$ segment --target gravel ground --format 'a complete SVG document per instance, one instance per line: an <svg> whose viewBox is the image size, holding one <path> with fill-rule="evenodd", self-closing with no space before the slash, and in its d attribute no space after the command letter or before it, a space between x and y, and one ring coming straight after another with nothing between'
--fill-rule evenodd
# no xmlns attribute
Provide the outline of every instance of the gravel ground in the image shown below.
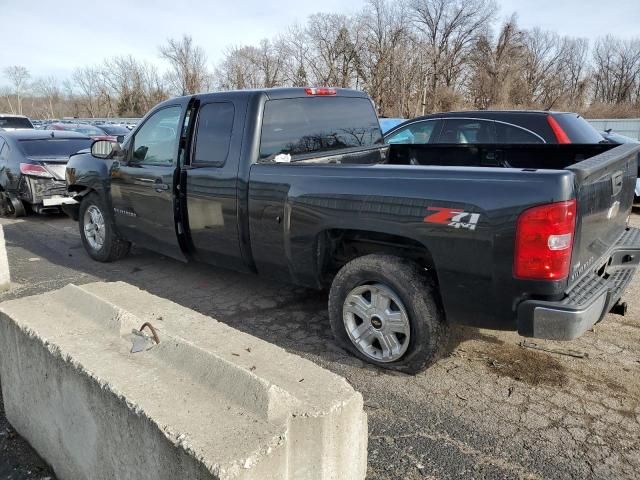
<svg viewBox="0 0 640 480"><path fill-rule="evenodd" d="M627 317L608 315L605 321L576 341L565 343L536 340L537 346L554 352L520 346L522 338L513 333L455 327L445 357L431 369L413 377L374 369L338 349L332 341L326 310L326 294L263 280L258 277L213 269L205 266L183 264L137 248L127 259L110 265L92 262L82 250L76 224L61 216L12 221L3 220L14 285L10 292L0 295L0 300L39 293L73 283L122 280L211 316L231 326L281 346L343 376L363 394L369 418L369 479L611 479L636 478L640 469L640 304L640 277L633 280L625 297L630 302ZM40 479L53 476L29 446L11 430L0 409L0 479ZM640 226L640 216L634 214L633 222Z"/></svg>

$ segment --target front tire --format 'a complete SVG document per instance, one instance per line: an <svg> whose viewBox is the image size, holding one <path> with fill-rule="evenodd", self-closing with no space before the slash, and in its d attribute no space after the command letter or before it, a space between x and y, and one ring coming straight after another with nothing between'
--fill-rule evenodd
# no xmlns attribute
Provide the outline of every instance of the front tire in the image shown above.
<svg viewBox="0 0 640 480"><path fill-rule="evenodd" d="M329 295L329 313L332 330L337 341L341 346L363 360L381 367L412 374L419 372L432 364L437 358L438 352L446 340L447 327L442 310L439 305L436 287L413 262L395 256L383 254L373 254L357 258L346 264L334 278Z"/></svg>
<svg viewBox="0 0 640 480"><path fill-rule="evenodd" d="M102 262L111 262L123 258L129 253L131 244L118 236L115 230L115 226L111 215L102 199L98 194L94 192L86 196L82 201L79 210L79 218L78 218L80 233L83 245L89 256L95 260Z"/></svg>

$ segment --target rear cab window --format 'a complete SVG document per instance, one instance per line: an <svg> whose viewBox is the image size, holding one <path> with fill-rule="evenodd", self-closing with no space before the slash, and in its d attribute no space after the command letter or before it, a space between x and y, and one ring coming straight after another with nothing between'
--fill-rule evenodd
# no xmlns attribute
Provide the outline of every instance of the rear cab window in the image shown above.
<svg viewBox="0 0 640 480"><path fill-rule="evenodd" d="M552 116L559 124L564 131L568 136L572 143L583 144L588 144L601 143L603 139L602 135L590 124L582 117L574 113L559 113Z"/></svg>
<svg viewBox="0 0 640 480"><path fill-rule="evenodd" d="M381 131L373 105L368 98L358 97L311 97L307 98L276 99L265 102L259 157L261 161L270 161L280 154L293 156L326 152L341 149L375 146L383 143Z"/></svg>

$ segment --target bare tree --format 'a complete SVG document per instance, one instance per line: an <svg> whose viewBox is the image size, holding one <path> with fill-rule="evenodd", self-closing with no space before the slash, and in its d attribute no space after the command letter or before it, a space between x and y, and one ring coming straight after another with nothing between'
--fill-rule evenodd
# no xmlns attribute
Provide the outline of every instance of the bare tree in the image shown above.
<svg viewBox="0 0 640 480"><path fill-rule="evenodd" d="M318 13L310 17L305 30L305 35L308 46L307 53L307 64L311 74L310 78L317 85L322 85L342 87L357 87L357 75L358 53L361 47L361 41L360 30L355 22L345 15Z"/></svg>
<svg viewBox="0 0 640 480"><path fill-rule="evenodd" d="M281 43L273 43L264 38L257 47L252 46L234 47L230 48L225 52L224 59L218 67L216 73L219 87L223 89L266 88L271 88L284 85L285 50Z"/></svg>
<svg viewBox="0 0 640 480"><path fill-rule="evenodd" d="M424 113L427 94L431 96L431 110L435 111L438 107L438 100L437 95L439 86L454 87L460 73L463 67L466 56L480 34L487 30L497 8L494 0L412 0L410 5L413 13L414 24L420 33L420 39L429 54L429 63L428 78L425 82L422 109Z"/></svg>
<svg viewBox="0 0 640 480"><path fill-rule="evenodd" d="M278 44L284 60L283 67L283 81L285 85L288 85L301 87L309 84L309 76L310 68L308 62L309 58L308 53L309 46L307 40L304 27L295 23L286 34L279 39Z"/></svg>
<svg viewBox="0 0 640 480"><path fill-rule="evenodd" d="M104 107L104 93L106 90L100 69L93 67L76 68L72 75L72 89L74 96L77 95L76 99L80 108L90 117L94 117L112 114L110 106Z"/></svg>
<svg viewBox="0 0 640 480"><path fill-rule="evenodd" d="M29 71L24 66L14 65L15 66L10 66L4 69L4 76L10 81L12 88L5 95L9 104L12 113L23 114L23 99L29 84L30 79L31 77ZM10 99L11 94L15 99L15 108Z"/></svg>
<svg viewBox="0 0 640 480"><path fill-rule="evenodd" d="M33 89L44 100L43 117L48 118L55 118L57 115L57 109L62 98L62 92L58 82L54 76L48 76L37 79L34 83Z"/></svg>
<svg viewBox="0 0 640 480"><path fill-rule="evenodd" d="M403 95L407 94L404 88L406 84L402 82L407 61L411 60L410 38L406 11L402 3L393 3L388 0L369 0L368 4L361 16L362 38L362 46L358 59L358 73L363 82L362 87L367 91L374 101L380 115L400 115L401 108L397 100L398 86L403 90Z"/></svg>
<svg viewBox="0 0 640 480"><path fill-rule="evenodd" d="M638 93L640 81L640 39L628 40L622 40L609 36L597 40L593 54L594 68L594 96L596 101L613 104L620 104L626 102L639 102Z"/></svg>
<svg viewBox="0 0 640 480"><path fill-rule="evenodd" d="M204 90L210 86L210 75L206 68L207 57L203 49L199 46L194 45L193 41L191 36L184 34L181 40L169 39L166 45L160 47L160 56L170 64L170 71L167 78L175 91L182 95L193 94Z"/></svg>
<svg viewBox="0 0 640 480"><path fill-rule="evenodd" d="M168 92L155 66L137 60L131 56L113 57L106 62L102 72L103 79L110 91L110 96L117 99L116 108L117 114L121 116L141 116L158 102L168 98Z"/></svg>
<svg viewBox="0 0 640 480"><path fill-rule="evenodd" d="M514 13L502 26L495 42L488 34L481 34L469 56L469 66L470 70L468 92L469 98L475 108L485 109L494 106L504 106L510 104L510 94L521 66L520 58L524 49L522 32L517 25L517 18Z"/></svg>

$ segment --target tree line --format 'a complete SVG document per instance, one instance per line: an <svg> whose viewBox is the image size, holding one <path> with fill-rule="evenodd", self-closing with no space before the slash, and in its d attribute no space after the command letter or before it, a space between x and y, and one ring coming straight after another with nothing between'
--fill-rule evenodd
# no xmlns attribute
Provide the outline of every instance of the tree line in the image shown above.
<svg viewBox="0 0 640 480"><path fill-rule="evenodd" d="M20 66L6 67L3 72L9 86L2 91L0 109L45 118L65 116L140 116L155 104L171 96L205 91L286 86L333 86L365 90L372 97L381 116L406 118L432 112L459 109L514 108L561 109L580 112L591 117L619 117L640 116L640 38L624 39L609 35L590 43L587 39L564 36L538 28L522 29L515 14L499 24L497 3L493 0L370 0L362 10L352 15L325 13L312 14L305 23L290 26L287 31L253 45L228 46L218 64L210 65L204 47L195 44L190 36L169 40L158 49L158 55L170 68L161 72L156 65L127 56L113 57L96 66L84 66L75 70L70 78L62 82L52 77L32 79L27 68Z"/></svg>

